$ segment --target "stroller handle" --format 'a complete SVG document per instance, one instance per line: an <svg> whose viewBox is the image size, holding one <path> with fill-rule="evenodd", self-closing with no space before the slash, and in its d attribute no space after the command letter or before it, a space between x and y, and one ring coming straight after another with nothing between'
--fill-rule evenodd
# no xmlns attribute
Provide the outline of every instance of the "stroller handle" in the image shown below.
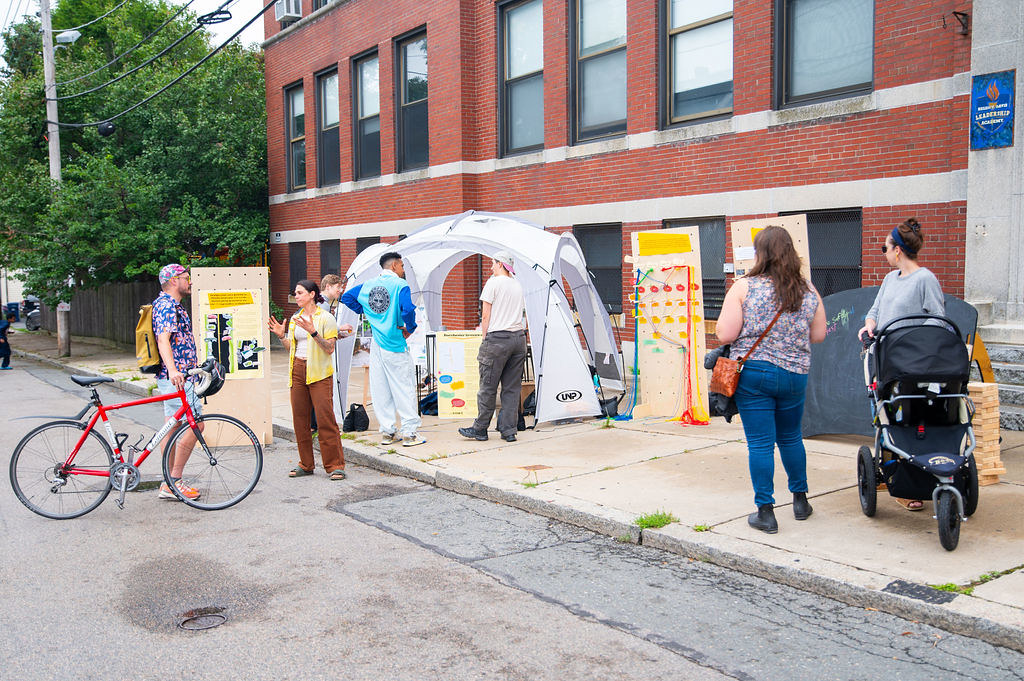
<svg viewBox="0 0 1024 681"><path fill-rule="evenodd" d="M955 322L950 318L943 316L924 313L919 313L899 317L890 321L880 330L875 333L875 343L896 323L912 319L937 320L946 323L951 327L958 337L963 338L961 331Z"/></svg>

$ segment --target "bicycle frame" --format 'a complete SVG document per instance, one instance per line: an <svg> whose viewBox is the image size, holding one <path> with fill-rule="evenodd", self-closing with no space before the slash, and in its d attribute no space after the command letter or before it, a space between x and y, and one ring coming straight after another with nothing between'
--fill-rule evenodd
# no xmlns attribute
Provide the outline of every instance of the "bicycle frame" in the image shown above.
<svg viewBox="0 0 1024 681"><path fill-rule="evenodd" d="M98 408L87 424L84 431L63 465L64 472L77 475L88 475L100 477L110 477L110 470L83 469L73 468L73 462L84 442L99 420L103 421L109 443L118 461L124 463L124 456L106 413L122 409L176 399L181 401L182 405L151 438L137 460L127 462L138 467L148 457L163 438L181 421L182 417L186 417L189 427L194 428L197 424L183 387L178 392L155 396L107 406L101 403L94 388L93 393L93 403Z"/></svg>

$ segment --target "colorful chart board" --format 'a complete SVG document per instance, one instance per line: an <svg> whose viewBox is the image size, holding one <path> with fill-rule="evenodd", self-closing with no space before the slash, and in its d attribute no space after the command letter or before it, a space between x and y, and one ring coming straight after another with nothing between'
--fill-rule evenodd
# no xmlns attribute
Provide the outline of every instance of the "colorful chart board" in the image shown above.
<svg viewBox="0 0 1024 681"><path fill-rule="evenodd" d="M635 275L633 291L630 295L637 332L640 389L637 406L633 410L633 416L663 415L688 424L703 425L709 422L705 372L702 361L706 348L699 235L698 226L633 232L631 262Z"/></svg>
<svg viewBox="0 0 1024 681"><path fill-rule="evenodd" d="M731 233L733 248L733 256L736 277L742 276L755 264L755 256L753 244L755 235L769 225L781 226L790 234L795 248L801 259L803 276L810 280L810 270L806 219L806 215L798 215L784 216L732 222Z"/></svg>
<svg viewBox="0 0 1024 681"><path fill-rule="evenodd" d="M444 331L436 333L436 362L435 377L437 381L439 418L464 418L477 416L477 395L479 387L479 372L477 356L483 335L478 331Z"/></svg>
<svg viewBox="0 0 1024 681"><path fill-rule="evenodd" d="M209 398L203 410L209 413L223 413L237 417L249 426L265 445L272 443L272 408L268 318L269 280L267 268L251 267L200 268L191 268L193 289L191 314L200 363L213 354L227 371L225 384L217 394Z"/></svg>

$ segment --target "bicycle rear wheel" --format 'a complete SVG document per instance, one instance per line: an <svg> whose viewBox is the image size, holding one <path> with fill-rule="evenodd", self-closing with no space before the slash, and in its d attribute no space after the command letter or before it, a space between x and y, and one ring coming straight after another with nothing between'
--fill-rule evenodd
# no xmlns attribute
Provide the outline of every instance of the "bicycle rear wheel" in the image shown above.
<svg viewBox="0 0 1024 681"><path fill-rule="evenodd" d="M205 510L218 510L230 507L243 499L253 490L261 475L263 459L262 446L252 431L241 421L231 416L215 414L196 417L197 425L202 424L201 441L194 446L184 467L181 478L183 484L195 489L200 495L194 499L187 498L171 484L171 489L180 500L193 507ZM166 446L163 458L163 471L166 479L171 480L171 455L185 436L194 434L186 425L176 432Z"/></svg>
<svg viewBox="0 0 1024 681"><path fill-rule="evenodd" d="M65 469L63 465L84 431L85 425L75 421L54 421L42 425L29 432L19 443L15 449L10 462L10 479L15 494L24 505L37 514L54 519L67 519L82 516L100 505L112 489L109 472L114 460L109 444L95 431L90 431L69 468ZM76 470L103 471L108 475L76 474Z"/></svg>

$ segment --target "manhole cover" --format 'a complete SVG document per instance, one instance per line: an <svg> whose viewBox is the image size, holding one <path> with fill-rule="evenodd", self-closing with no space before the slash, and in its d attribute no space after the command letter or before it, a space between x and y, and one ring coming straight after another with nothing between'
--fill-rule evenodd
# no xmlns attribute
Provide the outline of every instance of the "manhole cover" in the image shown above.
<svg viewBox="0 0 1024 681"><path fill-rule="evenodd" d="M181 615L178 625L181 629L192 631L210 629L218 626L222 624L226 621L227 617L222 614L224 608L214 607L205 607L191 610Z"/></svg>

